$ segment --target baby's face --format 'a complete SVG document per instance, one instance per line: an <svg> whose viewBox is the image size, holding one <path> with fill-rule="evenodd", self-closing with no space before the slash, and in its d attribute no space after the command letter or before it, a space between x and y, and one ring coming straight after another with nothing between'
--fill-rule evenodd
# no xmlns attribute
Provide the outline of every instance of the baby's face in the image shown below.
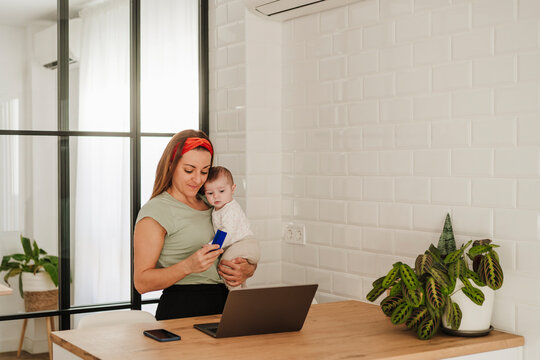
<svg viewBox="0 0 540 360"><path fill-rule="evenodd" d="M233 195L236 184L230 184L224 176L222 176L210 182L207 182L204 184L205 194L210 204L217 210L221 209L224 205L228 203L233 199Z"/></svg>

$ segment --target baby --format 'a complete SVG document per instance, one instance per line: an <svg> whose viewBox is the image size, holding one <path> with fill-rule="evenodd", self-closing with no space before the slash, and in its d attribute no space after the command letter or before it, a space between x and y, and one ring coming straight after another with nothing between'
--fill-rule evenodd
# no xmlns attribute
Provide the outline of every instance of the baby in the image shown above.
<svg viewBox="0 0 540 360"><path fill-rule="evenodd" d="M212 212L212 219L214 231L221 230L226 232L227 234L222 247L225 250L221 258L229 261L239 257L245 258L249 263L254 264L258 263L260 256L260 250L258 242L254 237L250 227L249 222L243 210L236 200L233 199L233 194L236 187L231 172L226 168L219 166L215 166L210 169L207 180L204 185L204 192L208 201L214 208ZM227 287L231 290L238 288L238 287ZM241 287L247 287L243 283Z"/></svg>

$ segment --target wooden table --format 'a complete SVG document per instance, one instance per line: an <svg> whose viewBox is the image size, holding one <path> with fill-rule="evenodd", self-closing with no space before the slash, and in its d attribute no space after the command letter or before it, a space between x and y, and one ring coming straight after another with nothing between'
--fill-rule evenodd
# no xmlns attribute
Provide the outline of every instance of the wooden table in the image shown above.
<svg viewBox="0 0 540 360"><path fill-rule="evenodd" d="M403 326L392 325L387 317L383 315L378 306L357 301L340 302L312 305L302 331L295 332L217 339L211 337L193 328L193 324L204 322L219 321L219 315L162 321L151 324L134 324L53 332L52 339L54 343L85 359L237 359L349 359L353 358L370 359L398 359L402 360L439 359L523 346L524 342L523 337L493 330L488 336L472 338L454 337L439 333L431 340L423 341L416 338L414 333ZM144 336L141 331L151 328L164 328L180 335L183 340L165 343L160 343Z"/></svg>

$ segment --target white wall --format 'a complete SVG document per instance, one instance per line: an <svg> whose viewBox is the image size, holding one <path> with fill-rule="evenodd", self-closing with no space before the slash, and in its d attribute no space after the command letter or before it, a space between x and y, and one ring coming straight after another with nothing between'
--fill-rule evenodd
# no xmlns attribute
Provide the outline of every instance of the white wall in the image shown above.
<svg viewBox="0 0 540 360"><path fill-rule="evenodd" d="M540 359L540 297L536 259L540 252L539 234L540 212L540 1L531 0L367 0L352 5L286 22L270 33L248 31L250 37L265 39L282 31L282 61L267 67L267 72L282 68L281 174L282 221L306 225L307 245L282 244L282 281L289 283L317 282L320 286L319 302L349 298L364 300L373 279L385 273L396 260L411 261L439 238L446 212L451 213L458 242L489 237L499 244L506 284L497 293L494 326L500 329L526 335L525 359ZM242 44L246 55L254 45L245 41L252 15L239 16L240 0L218 1L211 2L211 21L218 24L216 37L233 41L213 48L213 74L227 65L234 40ZM240 77L234 87L223 83L211 91L212 133L225 138L217 152L232 154L231 147L260 137L249 129L253 117L242 123L240 140L231 136L241 129L229 127L231 109L221 105L240 86L246 95L251 93L247 79ZM244 54L244 75L257 64ZM249 148L241 155L250 158ZM249 169L242 169L251 181Z"/></svg>
<svg viewBox="0 0 540 360"><path fill-rule="evenodd" d="M232 171L237 187L235 194L249 217L254 233L261 242L262 256L255 276L247 282L250 286L277 284L281 282L281 107L281 24L265 22L245 12L243 1L229 1L210 6L209 22L210 70L210 133L217 153L216 164L228 167ZM264 38L259 34L268 34Z"/></svg>

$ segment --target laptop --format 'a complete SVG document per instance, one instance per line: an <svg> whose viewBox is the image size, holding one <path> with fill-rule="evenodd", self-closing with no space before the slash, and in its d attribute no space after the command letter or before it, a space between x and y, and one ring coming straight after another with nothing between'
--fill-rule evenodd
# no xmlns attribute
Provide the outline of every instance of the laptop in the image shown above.
<svg viewBox="0 0 540 360"><path fill-rule="evenodd" d="M195 328L213 337L218 338L284 332L299 331L302 327L317 289L317 283L316 284L302 285L240 289L229 292L220 322L216 323L194 324Z"/></svg>

